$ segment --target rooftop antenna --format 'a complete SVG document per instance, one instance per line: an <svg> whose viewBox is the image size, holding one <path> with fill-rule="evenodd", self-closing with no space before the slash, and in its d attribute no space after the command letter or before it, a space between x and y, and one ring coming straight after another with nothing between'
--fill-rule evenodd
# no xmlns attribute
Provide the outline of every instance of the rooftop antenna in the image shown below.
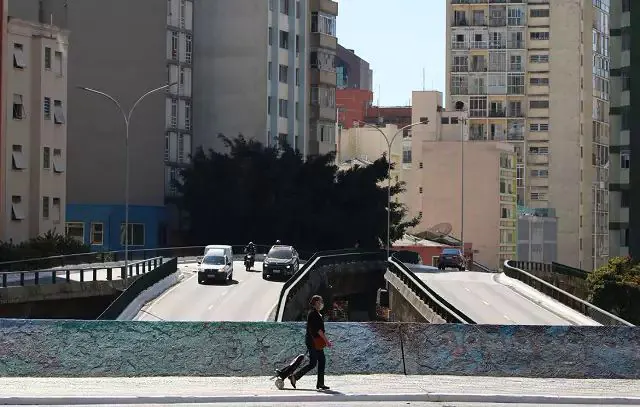
<svg viewBox="0 0 640 407"><path fill-rule="evenodd" d="M423 91L426 91L426 82L425 69L423 66L422 73L422 79Z"/></svg>

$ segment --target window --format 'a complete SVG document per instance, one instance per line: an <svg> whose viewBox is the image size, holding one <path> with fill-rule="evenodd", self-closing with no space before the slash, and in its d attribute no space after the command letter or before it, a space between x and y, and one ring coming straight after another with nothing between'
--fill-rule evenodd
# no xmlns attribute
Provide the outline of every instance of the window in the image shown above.
<svg viewBox="0 0 640 407"><path fill-rule="evenodd" d="M103 223L93 222L95 223L91 223L91 245L103 245L104 239L104 225Z"/></svg>
<svg viewBox="0 0 640 407"><path fill-rule="evenodd" d="M622 0L622 10L623 12L627 12L631 11L631 5L630 7L631 1L632 0Z"/></svg>
<svg viewBox="0 0 640 407"><path fill-rule="evenodd" d="M532 109L548 109L549 107L549 101L543 100L533 100L529 102L529 107Z"/></svg>
<svg viewBox="0 0 640 407"><path fill-rule="evenodd" d="M287 84L288 82L288 66L286 65L281 65L283 64L279 65L279 82L282 83Z"/></svg>
<svg viewBox="0 0 640 407"><path fill-rule="evenodd" d="M286 118L288 118L288 100L284 99L279 99L279 105L278 109L279 117Z"/></svg>
<svg viewBox="0 0 640 407"><path fill-rule="evenodd" d="M311 22L311 31L314 33L319 33L336 37L336 16L323 13L319 12L313 12Z"/></svg>
<svg viewBox="0 0 640 407"><path fill-rule="evenodd" d="M525 79L524 75L514 75L510 74L507 78L507 90L508 94L515 95L523 95L525 92Z"/></svg>
<svg viewBox="0 0 640 407"><path fill-rule="evenodd" d="M295 80L296 86L300 86L300 69L298 68L296 68L295 75Z"/></svg>
<svg viewBox="0 0 640 407"><path fill-rule="evenodd" d="M22 120L24 117L24 113L23 96L19 94L13 94L13 119L18 120Z"/></svg>
<svg viewBox="0 0 640 407"><path fill-rule="evenodd" d="M178 60L178 56L179 38L178 33L172 30L171 35L171 40L170 59L173 60Z"/></svg>
<svg viewBox="0 0 640 407"><path fill-rule="evenodd" d="M628 152L624 152L620 154L620 168L625 169L630 169L630 153Z"/></svg>
<svg viewBox="0 0 640 407"><path fill-rule="evenodd" d="M287 15L289 15L290 9L290 0L280 0L280 13Z"/></svg>
<svg viewBox="0 0 640 407"><path fill-rule="evenodd" d="M129 246L145 246L145 224L135 224L129 223L128 228L128 242ZM121 237L120 241L123 246L125 245L125 225L123 222L121 225Z"/></svg>
<svg viewBox="0 0 640 407"><path fill-rule="evenodd" d="M54 100L54 123L57 124L64 124L65 122L64 110L63 109L62 101L56 100Z"/></svg>
<svg viewBox="0 0 640 407"><path fill-rule="evenodd" d="M61 199L59 198L54 197L52 200L52 214L51 218L54 223L58 223L60 221L61 215Z"/></svg>
<svg viewBox="0 0 640 407"><path fill-rule="evenodd" d="M530 123L530 126L529 131L532 132L547 132L549 129L549 124L547 123Z"/></svg>
<svg viewBox="0 0 640 407"><path fill-rule="evenodd" d="M62 155L61 149L54 149L53 152L53 169L55 173L62 173L65 171L65 167Z"/></svg>
<svg viewBox="0 0 640 407"><path fill-rule="evenodd" d="M532 146L534 147L529 147L529 152L530 154L539 155L544 155L548 154L548 147L538 147Z"/></svg>
<svg viewBox="0 0 640 407"><path fill-rule="evenodd" d="M271 114L272 98L271 96L268 96L267 100L267 104L268 114Z"/></svg>
<svg viewBox="0 0 640 407"><path fill-rule="evenodd" d="M310 64L312 68L314 68L329 72L335 72L336 70L335 55L327 52L319 51L314 51L310 53Z"/></svg>
<svg viewBox="0 0 640 407"><path fill-rule="evenodd" d="M84 236L84 231L85 225L81 222L67 222L65 225L65 235L78 241L84 244L85 241Z"/></svg>
<svg viewBox="0 0 640 407"><path fill-rule="evenodd" d="M289 32L283 31L281 29L279 39L279 44L280 48L285 49L289 49Z"/></svg>
<svg viewBox="0 0 640 407"><path fill-rule="evenodd" d="M540 18L549 17L550 15L550 10L548 9L543 8L541 9L531 9L530 12L530 17L533 18Z"/></svg>
<svg viewBox="0 0 640 407"><path fill-rule="evenodd" d="M300 0L297 0L296 3L296 18L299 19L301 18L301 7Z"/></svg>
<svg viewBox="0 0 640 407"><path fill-rule="evenodd" d="M42 215L43 219L49 219L50 215L50 201L49 197L46 197L46 196L42 198Z"/></svg>
<svg viewBox="0 0 640 407"><path fill-rule="evenodd" d="M43 169L47 170L51 168L51 154L50 147L43 147Z"/></svg>
<svg viewBox="0 0 640 407"><path fill-rule="evenodd" d="M25 157L23 153L22 145L12 145L12 170L21 170L26 169L26 161Z"/></svg>
<svg viewBox="0 0 640 407"><path fill-rule="evenodd" d="M46 120L50 120L51 118L51 100L49 97L45 97L44 100L43 104L44 118Z"/></svg>
<svg viewBox="0 0 640 407"><path fill-rule="evenodd" d="M54 55L53 71L59 76L62 76L63 72L62 71L62 53L60 52L56 51Z"/></svg>
<svg viewBox="0 0 640 407"><path fill-rule="evenodd" d="M178 103L177 99L172 99L171 102L171 113L170 118L171 124L171 128L177 128L178 122L177 113L178 115Z"/></svg>
<svg viewBox="0 0 640 407"><path fill-rule="evenodd" d="M269 10L272 11L274 10L274 6L275 0L269 0Z"/></svg>
<svg viewBox="0 0 640 407"><path fill-rule="evenodd" d="M540 177L547 178L548 176L548 170L546 169L535 169L530 171L530 175L533 177Z"/></svg>
<svg viewBox="0 0 640 407"><path fill-rule="evenodd" d="M190 131L192 126L192 122L191 118L192 112L191 101L186 101L185 104L185 110L184 114L185 114L184 120L185 126L185 130Z"/></svg>
<svg viewBox="0 0 640 407"><path fill-rule="evenodd" d="M548 86L549 84L549 78L532 78L534 77L530 78L530 85L535 86Z"/></svg>
<svg viewBox="0 0 640 407"><path fill-rule="evenodd" d="M542 200L547 200L546 193L538 192L531 192L530 196L531 200L537 201Z"/></svg>
<svg viewBox="0 0 640 407"><path fill-rule="evenodd" d="M530 35L530 39L533 40L549 40L549 32L531 32Z"/></svg>
<svg viewBox="0 0 640 407"><path fill-rule="evenodd" d="M299 54L300 52L300 39L299 35L296 35L295 42L295 48L296 54Z"/></svg>
<svg viewBox="0 0 640 407"><path fill-rule="evenodd" d="M286 133L279 133L277 138L278 146L279 148L283 148L288 145L288 134Z"/></svg>
<svg viewBox="0 0 640 407"><path fill-rule="evenodd" d="M273 31L272 27L268 27L268 44L271 46L273 42Z"/></svg>
<svg viewBox="0 0 640 407"><path fill-rule="evenodd" d="M192 63L193 43L193 38L191 34L187 34L186 36L185 51L185 61L188 65Z"/></svg>
<svg viewBox="0 0 640 407"><path fill-rule="evenodd" d="M44 52L44 66L45 70L51 70L52 66L52 55L51 51L52 51L50 47L45 47Z"/></svg>
<svg viewBox="0 0 640 407"><path fill-rule="evenodd" d="M20 221L25 219L25 213L24 208L22 204L22 197L17 195L13 195L15 196L12 196L12 220L15 221Z"/></svg>
<svg viewBox="0 0 640 407"><path fill-rule="evenodd" d="M26 64L24 56L24 49L22 44L18 43L14 43L13 58L13 64L14 68L19 69L24 69L26 66Z"/></svg>
<svg viewBox="0 0 640 407"><path fill-rule="evenodd" d="M529 59L531 63L548 63L549 61L549 55L547 54L539 54L537 55L533 54L535 55L530 55Z"/></svg>
<svg viewBox="0 0 640 407"><path fill-rule="evenodd" d="M295 102L295 118L296 120L300 120L299 110L300 106L299 102Z"/></svg>
<svg viewBox="0 0 640 407"><path fill-rule="evenodd" d="M272 65L273 65L271 61L269 61L268 64L268 80L271 80L272 78Z"/></svg>
<svg viewBox="0 0 640 407"><path fill-rule="evenodd" d="M423 194L423 187L419 187L419 194Z"/></svg>

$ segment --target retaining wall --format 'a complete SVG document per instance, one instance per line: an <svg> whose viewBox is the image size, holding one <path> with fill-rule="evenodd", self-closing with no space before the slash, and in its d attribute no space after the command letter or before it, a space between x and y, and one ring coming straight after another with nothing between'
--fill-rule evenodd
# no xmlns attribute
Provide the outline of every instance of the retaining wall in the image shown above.
<svg viewBox="0 0 640 407"><path fill-rule="evenodd" d="M276 366L281 366L303 350L304 325L300 323L197 323L109 321L46 321L0 320L0 377L29 376L93 377L150 376L250 376L269 375ZM333 374L422 374L584 378L640 378L640 329L633 327L594 327L508 326L394 323L329 323L326 330L336 345L328 352L328 373Z"/></svg>

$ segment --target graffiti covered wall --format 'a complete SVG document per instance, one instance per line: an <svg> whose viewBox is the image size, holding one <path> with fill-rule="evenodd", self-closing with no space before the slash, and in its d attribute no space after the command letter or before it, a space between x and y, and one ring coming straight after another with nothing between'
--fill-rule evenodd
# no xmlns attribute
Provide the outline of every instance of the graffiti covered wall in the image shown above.
<svg viewBox="0 0 640 407"><path fill-rule="evenodd" d="M42 321L0 320L0 375L6 377L35 376L83 377L160 376L266 376L300 353L304 353L304 325L299 323L203 323L116 321ZM370 323L328 323L327 332L335 346L327 351L328 374L372 374L377 373L423 375L463 375L586 378L640 378L640 329L623 327L488 326L479 325Z"/></svg>

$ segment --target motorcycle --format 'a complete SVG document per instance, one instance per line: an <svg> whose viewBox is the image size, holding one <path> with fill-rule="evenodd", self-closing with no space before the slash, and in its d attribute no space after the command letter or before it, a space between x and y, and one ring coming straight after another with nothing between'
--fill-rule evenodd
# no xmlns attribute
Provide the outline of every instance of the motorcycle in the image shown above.
<svg viewBox="0 0 640 407"><path fill-rule="evenodd" d="M250 271L251 269L254 265L254 255L250 254L246 254L244 260L244 264L246 268L246 271Z"/></svg>

